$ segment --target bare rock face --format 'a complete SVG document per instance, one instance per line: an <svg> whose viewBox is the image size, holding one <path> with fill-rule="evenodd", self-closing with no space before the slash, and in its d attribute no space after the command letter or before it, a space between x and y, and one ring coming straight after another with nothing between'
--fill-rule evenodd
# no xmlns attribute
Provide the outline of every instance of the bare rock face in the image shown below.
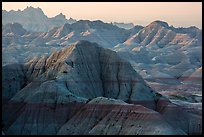
<svg viewBox="0 0 204 137"><path fill-rule="evenodd" d="M26 32L26 30L18 23L10 23L6 24L6 25L1 28L3 28L2 33L2 34L6 35L5 34L11 33L10 34L12 33L13 35L17 35L21 36L25 34Z"/></svg>
<svg viewBox="0 0 204 137"><path fill-rule="evenodd" d="M12 85L12 91L5 86L5 90L11 99L3 106L3 130L5 134L24 134L28 135L35 134L120 134L185 134L189 132L183 123L178 121L176 125L179 127L175 129L171 124L176 118L177 114L172 118L170 115L175 111L168 111L164 115L162 109L166 109L167 104L163 104L159 102L163 100L171 104L168 100L151 89L137 72L133 69L131 65L117 56L116 52L102 48L95 43L91 43L87 41L79 41L72 45L59 51L54 52L49 56L45 56L41 58L35 58L25 64L13 66L15 74L6 74L6 65L4 72L8 77L3 77L3 81L10 79L14 76L21 80L23 76L25 79L20 86ZM180 111L180 115L186 112ZM195 129L196 132L201 129ZM161 116L158 112L161 112ZM184 121L188 123L190 121Z"/></svg>
<svg viewBox="0 0 204 137"><path fill-rule="evenodd" d="M181 130L186 133L189 134L196 134L194 135L202 134L202 115L201 117L202 113L201 111L198 112L201 112L201 114L197 113L195 110L195 109L190 108L190 109L182 106L180 105L175 104L170 102L171 101L160 100L160 98L157 102L157 107L156 111L160 113L165 120L171 125L176 128L178 129L176 130ZM193 112L190 111L194 110Z"/></svg>
<svg viewBox="0 0 204 137"><path fill-rule="evenodd" d="M26 117L38 120L48 112L41 112L41 107L35 107L37 110L30 108L30 104L50 104L56 112L56 105L61 104L66 104L73 101L78 102L86 103L89 99L93 99L101 96L118 99L128 102L131 101L146 101L151 104L150 108L155 109L156 103L155 105L156 94L146 84L140 76L132 69L131 65L125 62L118 57L116 53L110 50L101 48L97 44L84 41L80 41L68 47L54 53L48 57L36 58L24 64L24 70L21 69L22 75L26 77L26 86L22 89L18 88L15 90L20 90L16 94L8 103L7 106L13 106L10 104L16 104L13 102L19 102L23 104L13 108L14 109L6 109L3 115L5 123L8 124L6 133L13 134L13 133L24 134L38 134L39 127L42 127L40 123L32 121L31 120L29 125L22 123L25 116ZM56 124L59 129L59 124L53 121L43 123L47 126L53 123L54 125ZM48 128L42 128L47 133L52 129ZM17 116L11 111L15 112L20 111ZM49 121L50 117L46 117L44 121ZM57 130L53 130L52 134L55 134ZM32 132L28 132L26 131L31 128ZM53 116L53 119L58 119L57 117ZM67 118L64 116L64 123ZM40 115L35 116L36 112Z"/></svg>
<svg viewBox="0 0 204 137"><path fill-rule="evenodd" d="M3 90L2 95L3 95L2 99L3 103L8 100L12 98L16 93L24 87L25 87L26 83L26 78L23 71L23 65L17 64L10 64L12 65L8 65L4 67L3 66L2 73L2 80L3 78L2 85L2 92Z"/></svg>
<svg viewBox="0 0 204 137"><path fill-rule="evenodd" d="M53 27L54 26L58 26L62 25L66 23L73 23L77 21L70 18L71 19L66 19L65 15L61 14L58 15L54 17L50 18L48 18L40 8L27 7L27 8L21 11L22 10L14 11L15 10L10 11L2 10L2 15L3 21L2 19L2 24L12 23L13 22L17 22L23 25L26 29L34 31L46 31Z"/></svg>
<svg viewBox="0 0 204 137"><path fill-rule="evenodd" d="M191 75L184 80L184 83L193 84L197 84L202 85L202 67L201 67L197 69L191 74Z"/></svg>
<svg viewBox="0 0 204 137"><path fill-rule="evenodd" d="M59 130L58 135L82 135L86 134L97 135L156 135L161 134L159 135L178 134L185 134L184 132L178 131L170 126L162 117L159 113L152 110L139 105L128 104L120 100L111 99L100 97L92 100L87 104L80 109L67 123L63 125L61 129Z"/></svg>
<svg viewBox="0 0 204 137"><path fill-rule="evenodd" d="M161 48L163 48L170 45L202 45L202 40L201 35L202 37L202 31L195 27L183 28L175 28L171 26L169 26L166 22L160 21L154 21L142 29L137 33L128 39L122 44L118 44L114 49L117 51L124 50L132 51L136 50L133 48L143 46L150 48L154 50Z"/></svg>
<svg viewBox="0 0 204 137"><path fill-rule="evenodd" d="M148 87L140 75L132 68L130 64L124 61L118 57L116 53L110 50L101 48L96 44L85 41L80 41L69 47L53 53L53 54L48 57L43 57L39 59L36 58L25 64L27 70L25 74L31 82L14 97L13 100L19 100L19 96L25 100L33 102L41 102L40 98L42 93L46 91L52 94L58 90L62 92L62 94L68 93L78 98L76 100L77 102L79 98L86 100L87 99L92 99L96 97L102 96L110 98L120 99L127 102L130 101L146 101L151 102L152 106L150 108L155 109L155 103L156 95L152 89ZM34 83L40 83L39 85L29 89ZM29 90L29 94L25 94ZM62 102L66 100L61 99ZM50 87L49 91L46 90Z"/></svg>
<svg viewBox="0 0 204 137"><path fill-rule="evenodd" d="M45 44L50 46L55 45L57 45L66 46L79 40L86 40L92 42L96 42L101 46L105 47L106 48L111 48L115 46L117 44L125 41L129 36L131 32L131 30L127 30L123 29L111 24L105 23L99 20L94 21L84 20L80 20L72 24L67 23L61 26L61 27L49 29L49 31L44 33L32 41L33 44L40 45Z"/></svg>

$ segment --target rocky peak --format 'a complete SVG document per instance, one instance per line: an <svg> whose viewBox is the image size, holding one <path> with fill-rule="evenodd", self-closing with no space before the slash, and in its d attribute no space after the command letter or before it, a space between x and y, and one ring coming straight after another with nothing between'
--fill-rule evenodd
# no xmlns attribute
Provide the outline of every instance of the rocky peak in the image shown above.
<svg viewBox="0 0 204 137"><path fill-rule="evenodd" d="M169 27L168 23L163 21L157 20L153 22L148 25L149 26L154 26L152 27L160 26L168 28Z"/></svg>
<svg viewBox="0 0 204 137"><path fill-rule="evenodd" d="M46 85L47 81L54 80L55 86L60 86L60 89L63 89L63 93L68 93L72 94L78 98L75 99L78 102L79 98L90 99L101 96L104 97L123 100L123 101L128 102L134 103L136 102L145 106L155 109L155 100L157 99L157 95L155 93L145 82L142 78L132 67L128 62L126 62L119 57L116 52L101 47L95 43L91 43L87 41L78 41L70 46L59 51L54 52L48 57L41 58L30 62L26 66L27 69L26 76L31 79L31 86L34 80L40 81ZM33 100L38 102L41 101L38 96L30 98L32 94L25 100ZM38 88L39 94L45 90L45 89ZM35 94L35 90L29 92L32 92ZM19 94L23 94L23 92L19 92ZM18 96L14 97L18 100ZM66 100L66 102L70 99Z"/></svg>
<svg viewBox="0 0 204 137"><path fill-rule="evenodd" d="M53 18L55 19L60 20L66 20L66 16L61 13L57 15Z"/></svg>
<svg viewBox="0 0 204 137"><path fill-rule="evenodd" d="M69 20L69 21L71 24L76 22L76 20L70 17Z"/></svg>
<svg viewBox="0 0 204 137"><path fill-rule="evenodd" d="M4 96L11 98L8 103L8 106L4 106L3 121L4 126L3 130L7 134L109 134L134 134L137 130L143 134L180 134L191 133L192 126L187 126L189 118L185 112L172 109L175 105L170 104L170 102L154 91L149 87L138 73L134 70L130 64L119 57L116 52L101 47L97 44L86 41L79 41L54 53L49 56L45 56L41 58L35 58L26 64L18 66L11 66L8 68L3 67L3 82ZM7 84L9 80L13 80L12 87L12 91ZM116 130L115 125L119 125L121 130ZM200 125L199 119L192 121ZM175 129L170 127L169 122L174 127L179 127ZM11 73L10 68L16 68ZM201 130L196 127L195 131ZM103 129L110 129L108 132ZM146 107L151 108L152 110L145 108ZM125 132L119 132L125 129ZM182 132L177 133L178 130ZM112 128L108 125L111 124Z"/></svg>
<svg viewBox="0 0 204 137"><path fill-rule="evenodd" d="M73 27L80 27L82 29L86 29L88 25L90 28L97 29L119 29L118 27L108 23L104 23L103 21L97 20L93 21L85 20L80 20L75 23L73 25L72 23ZM123 30L124 29L120 28L121 29Z"/></svg>
<svg viewBox="0 0 204 137"><path fill-rule="evenodd" d="M38 13L44 14L43 10L40 8L39 7L35 8L31 6L27 6L27 8L22 11L28 12L32 12L35 13L33 12Z"/></svg>

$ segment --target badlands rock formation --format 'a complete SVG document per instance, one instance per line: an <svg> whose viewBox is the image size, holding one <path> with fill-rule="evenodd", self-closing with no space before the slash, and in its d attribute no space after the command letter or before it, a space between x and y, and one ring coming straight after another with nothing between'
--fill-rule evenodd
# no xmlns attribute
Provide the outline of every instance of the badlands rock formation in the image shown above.
<svg viewBox="0 0 204 137"><path fill-rule="evenodd" d="M130 29L134 28L134 24L132 23L122 23L114 22L111 24L118 26L119 28Z"/></svg>
<svg viewBox="0 0 204 137"><path fill-rule="evenodd" d="M184 46L191 45L200 45L202 42L202 31L195 27L185 28L175 28L171 26L169 26L166 22L160 21L154 21L142 29L137 33L128 39L122 44L117 45L115 48L115 50L133 50L131 51L137 50L134 48L139 48L140 46L144 46L151 49L157 49L162 48L168 45L186 45Z"/></svg>
<svg viewBox="0 0 204 137"><path fill-rule="evenodd" d="M85 41L78 41L67 48L54 52L49 56L37 57L22 65L3 66L3 82L10 80L15 80L10 86L3 84L3 99L7 100L3 106L3 115L2 119L3 125L3 132L6 134L81 134L200 134L202 130L201 118L196 115L195 116L183 110L179 107L173 104L164 97L157 93L149 87L139 74L135 71L129 63L123 60L114 52L108 49L101 48L98 44Z"/></svg>
<svg viewBox="0 0 204 137"><path fill-rule="evenodd" d="M91 42L95 42L104 47L108 48L112 48L117 44L123 42L128 38L131 33L136 33L137 29L130 30L126 30L113 25L99 21L80 20L72 24L66 23L57 27L52 27L46 32L38 32L28 31L23 28L26 28L18 23L10 23L2 26L2 41L3 65L7 64L16 63L23 63L37 55L42 55L46 54L50 55L52 51L61 49L65 46L71 45L73 43L79 40L87 40Z"/></svg>
<svg viewBox="0 0 204 137"><path fill-rule="evenodd" d="M79 97L83 100L90 99L100 96L111 98L119 99L123 100L127 102L132 101L150 101L151 107L149 108L155 109L155 104L156 94L144 81L141 76L136 73L132 68L130 64L124 61L118 57L116 53L110 50L101 48L96 44L85 41L80 41L68 47L53 53L49 57L35 58L24 64L24 75L28 81L27 86L17 93L15 99L19 100L18 96L19 97L23 95L27 92L26 88L32 87L33 84L37 84L42 85L30 89L28 96L24 96L24 99L29 99L29 98L35 102L39 99L39 95L42 94L40 91L44 92L46 85L52 85L53 89L55 87L63 91L62 94L69 94L75 97ZM35 93L35 90L38 90L38 94ZM60 101L65 101L63 97ZM67 93L65 92L67 89ZM30 94L33 93L34 95Z"/></svg>
<svg viewBox="0 0 204 137"><path fill-rule="evenodd" d="M99 97L94 99L89 102L84 106L65 124L61 128L58 132L58 135L65 135L69 134L74 135L80 134L82 135L86 134L97 135L166 135L185 134L184 132L178 131L167 123L158 112L151 110L139 105L128 104L120 100L108 99L103 97ZM87 123L85 127L85 123Z"/></svg>
<svg viewBox="0 0 204 137"><path fill-rule="evenodd" d="M197 69L202 66L202 30L195 27L183 28L174 28L173 26L169 26L166 22L160 21L154 21L129 38L124 43L116 45L113 49L119 53L121 57L129 61L143 78L147 79L150 81L167 84L181 84L185 78L190 76L191 72Z"/></svg>
<svg viewBox="0 0 204 137"><path fill-rule="evenodd" d="M127 30L123 29L111 24L102 22L103 21L98 20L94 21L84 20L80 20L72 24L70 24L66 23L60 27L51 29L48 32L44 33L40 36L32 41L33 44L37 44L37 45L41 44L54 45L59 45L66 46L70 44L79 40L87 40L91 42L95 42L102 46L107 48L111 48L115 46L117 44L125 41L128 37L131 32L131 30Z"/></svg>
<svg viewBox="0 0 204 137"><path fill-rule="evenodd" d="M65 15L61 14L54 16L56 17L49 18L45 15L41 8L39 8L27 7L27 8L21 11L21 10L16 11L12 10L10 11L2 10L2 22L5 26L5 24L14 22L22 24L25 29L33 31L41 31L45 32L52 28L53 27L64 25L66 23L71 23L69 24L76 22L76 20L71 19L73 18L67 19L66 19Z"/></svg>

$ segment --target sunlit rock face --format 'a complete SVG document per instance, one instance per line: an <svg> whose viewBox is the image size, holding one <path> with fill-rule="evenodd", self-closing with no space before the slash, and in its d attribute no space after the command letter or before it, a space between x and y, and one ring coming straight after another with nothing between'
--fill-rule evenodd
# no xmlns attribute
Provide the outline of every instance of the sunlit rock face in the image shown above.
<svg viewBox="0 0 204 137"><path fill-rule="evenodd" d="M198 46L202 45L202 30L199 29L195 27L183 28L176 28L172 26L169 26L168 23L161 21L155 21L144 27L137 32L126 40L125 42L116 46L115 45L115 50L118 51L124 51L122 50L128 51L126 50L132 51L130 50L134 51L134 48L137 47L143 46L149 48L147 49L152 49L156 50L162 48L166 48L167 46L171 46L175 45L180 46L186 46L193 45Z"/></svg>
<svg viewBox="0 0 204 137"><path fill-rule="evenodd" d="M12 99L4 106L10 105L14 102L18 102L22 105L18 105L13 110L8 109L4 111L4 120L7 125L7 133L11 134L15 133L20 134L32 134L32 132L22 131L25 127L29 128L32 124L38 130L41 126L35 123L31 122L31 125L25 125L22 123L25 116L29 111L35 115L36 111L28 107L31 104L49 104L54 107L57 104L64 104L75 101L76 102L86 103L89 100L101 96L123 100L127 102L134 101L147 102L149 103L148 107L155 109L155 102L157 95L143 80L131 66L129 63L125 62L118 57L116 53L110 50L101 48L97 44L86 41L79 41L72 45L59 51L54 52L50 56L39 58L35 58L24 64L18 69L11 70L17 74L7 73L6 66L4 68L4 77L3 81L5 81L11 77L16 77L16 79L24 78L22 83L27 85L14 87L11 91L5 86L4 96ZM12 112L14 112L20 110L22 110L14 116ZM39 111L41 111L41 107L35 107ZM46 134L51 130L48 127ZM45 113L43 109L42 116ZM39 118L35 116L36 121ZM31 114L29 117L33 117Z"/></svg>
<svg viewBox="0 0 204 137"><path fill-rule="evenodd" d="M7 134L31 135L32 134L39 135L43 134L60 135L72 134L76 135L85 134L99 135L110 134L118 135L127 134L140 135L153 134L157 135L178 134L202 134L202 30L195 27L181 28L176 28L165 22L157 20L152 22L146 26L135 26L131 23L106 23L99 20L93 21L68 19L61 13L49 19L40 8L27 7L25 10L9 11L2 10L2 112L2 135Z"/></svg>
<svg viewBox="0 0 204 137"><path fill-rule="evenodd" d="M158 83L170 85L177 85L185 83L195 83L199 81L201 74L197 73L193 79L188 82L183 80L192 74L196 70L202 67L202 30L198 28L194 27L182 28L176 28L163 21L154 21L137 32L133 34L124 42L116 45L112 50L117 51L120 56L130 62L141 76L149 82L153 82Z"/></svg>
<svg viewBox="0 0 204 137"><path fill-rule="evenodd" d="M123 42L128 38L131 33L136 32L137 29L126 30L109 23L105 23L99 20L95 21L84 20L80 20L72 24L66 23L56 26L51 27L47 31L43 32L39 31L40 30L34 31L30 30L26 28L23 24L15 23L9 23L2 26L2 48L3 58L2 64L4 65L14 63L24 63L38 55L50 55L54 50L58 50L62 48L70 45L77 41L82 40L87 40L91 42L96 42L101 46L107 48L112 48L117 44ZM56 16L56 21L60 23L59 19L64 15ZM43 24L38 25L41 27ZM47 27L47 21L46 24Z"/></svg>
<svg viewBox="0 0 204 137"><path fill-rule="evenodd" d="M29 81L32 81L16 95L14 99L18 100L21 95L26 93L28 88L35 84L41 85L35 87L39 89L36 89L31 88L28 95L23 99L30 99L37 102L41 99L39 97L40 91L37 95L34 90L48 90L45 85L50 85L53 92L56 88L62 91L62 94L67 93L66 92L82 99L82 100L91 99L96 97L101 96L123 100L127 102L130 101L152 101L151 108L155 108L154 100L156 99L156 95L154 91L146 84L140 75L132 68L130 64L124 61L118 57L116 53L110 50L101 48L97 44L84 41L79 41L69 47L56 52L47 57L45 56L41 58L35 58L24 64L23 76ZM33 97L31 93L35 93Z"/></svg>
<svg viewBox="0 0 204 137"><path fill-rule="evenodd" d="M84 20L80 20L72 24L67 23L56 28L56 27L51 29L32 41L33 44L40 45L44 44L52 46L53 45L65 46L70 45L70 44L79 40L87 40L91 42L95 42L102 46L106 48L111 48L115 46L117 44L125 41L133 30L127 30L123 29L111 24L102 22L103 21L98 20L94 21Z"/></svg>
<svg viewBox="0 0 204 137"><path fill-rule="evenodd" d="M3 105L3 130L5 134L84 134L180 134L201 133L200 128L193 128L193 126L187 128L186 124L189 124L190 114L185 114L186 112L173 104L167 99L150 88L139 74L134 70L130 64L119 57L116 52L103 48L97 44L86 41L79 41L66 48L54 52L49 56L37 57L22 65L16 64L12 66L3 66L3 81L9 80L13 78L20 80L16 83L12 84L12 91L8 86L4 86L3 96L10 100ZM196 117L191 119L191 123L195 123L201 119ZM16 68L8 73L10 67Z"/></svg>

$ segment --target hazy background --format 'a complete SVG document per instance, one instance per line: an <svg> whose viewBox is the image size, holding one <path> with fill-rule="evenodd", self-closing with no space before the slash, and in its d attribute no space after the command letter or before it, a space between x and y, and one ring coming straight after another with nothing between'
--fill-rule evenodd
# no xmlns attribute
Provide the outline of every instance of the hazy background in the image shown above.
<svg viewBox="0 0 204 137"><path fill-rule="evenodd" d="M52 17L62 12L67 18L71 17L78 20L82 19L95 20L101 20L105 22L122 22L127 23L131 22L135 24L143 25L144 26L156 20L160 20L165 21L172 25L176 27L183 27L196 26L202 29L202 2L144 2L58 2L60 3L54 2L47 2L49 3L43 2L2 2L2 9L9 11L10 10L19 10L17 9L23 10L28 6L37 7L41 8L48 17Z"/></svg>

